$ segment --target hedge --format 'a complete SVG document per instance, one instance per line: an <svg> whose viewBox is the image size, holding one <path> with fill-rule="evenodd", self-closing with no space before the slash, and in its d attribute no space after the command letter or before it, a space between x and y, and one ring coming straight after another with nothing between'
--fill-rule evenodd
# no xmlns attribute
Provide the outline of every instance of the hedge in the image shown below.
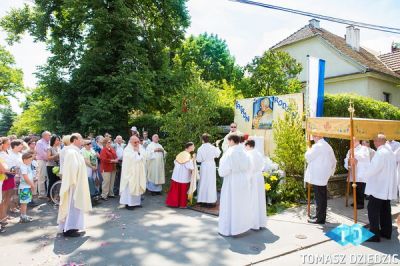
<svg viewBox="0 0 400 266"><path fill-rule="evenodd" d="M326 94L324 100L324 116L329 117L349 117L348 109L350 100L354 103L355 117L362 118L396 120L400 120L400 108L385 102L378 101L371 98L352 94ZM344 173L348 172L343 168L344 159L348 150L350 145L348 140L334 139L329 139L328 141L332 146L338 160L337 167L337 173ZM371 141L371 147L374 145Z"/></svg>

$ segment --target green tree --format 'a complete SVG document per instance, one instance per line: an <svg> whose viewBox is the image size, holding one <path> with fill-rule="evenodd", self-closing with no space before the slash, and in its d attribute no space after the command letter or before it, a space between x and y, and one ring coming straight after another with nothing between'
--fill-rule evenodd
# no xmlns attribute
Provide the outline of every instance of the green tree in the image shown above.
<svg viewBox="0 0 400 266"><path fill-rule="evenodd" d="M21 35L26 31L38 41L46 42L52 55L45 66L41 67L38 75L40 81L50 98L58 108L53 110L52 116L60 127L60 131L102 132L107 131L114 133L124 130L128 131L128 113L135 109L149 111L167 109L165 98L175 92L175 87L167 84L172 79L171 70L171 60L173 53L180 45L184 37L184 30L189 24L189 17L185 5L186 0L168 0L164 1L148 0L109 0L101 1L79 0L67 1L47 0L36 0L32 7L26 5L22 8L12 10L2 20L0 24L8 33L8 41L13 42L18 41Z"/></svg>
<svg viewBox="0 0 400 266"><path fill-rule="evenodd" d="M9 105L9 97L15 97L16 93L24 91L23 80L23 71L15 67L15 61L13 56L4 47L0 45L0 105Z"/></svg>
<svg viewBox="0 0 400 266"><path fill-rule="evenodd" d="M246 66L246 70L250 77L244 79L240 86L241 91L245 97L254 97L276 95L286 94L300 92L302 88L301 83L297 78L298 74L301 72L302 68L301 64L299 63L286 52L274 50L268 50L260 57L255 57L251 63Z"/></svg>
<svg viewBox="0 0 400 266"><path fill-rule="evenodd" d="M15 119L17 114L14 112L10 106L7 106L7 107L0 109L0 135L3 136L7 135Z"/></svg>
<svg viewBox="0 0 400 266"><path fill-rule="evenodd" d="M287 176L301 176L304 172L304 155L306 148L305 138L302 120L297 112L286 112L284 117L273 123L273 136L276 146L272 160L277 163L281 169L285 171Z"/></svg>
<svg viewBox="0 0 400 266"><path fill-rule="evenodd" d="M200 79L199 74L194 71L192 66L191 68L193 72L192 76L188 79L186 83L182 84L178 94L171 98L171 102L173 106L172 110L164 116L164 122L161 129L167 134L167 138L165 140L166 148L169 152L170 156L168 161L170 162L174 159L175 155L183 149L184 144L190 141L194 142L197 147L200 143L200 136L206 132L214 136L218 131L217 126L209 119L218 117L218 102L217 89L210 84Z"/></svg>
<svg viewBox="0 0 400 266"><path fill-rule="evenodd" d="M31 93L26 96L26 100L23 106L23 112L16 117L9 132L18 135L26 135L30 133L39 134L44 131L50 129L56 132L60 133L58 129L62 126L54 124L57 121L50 115L53 115L57 109L50 97L46 95L45 90L41 87L37 88L32 90Z"/></svg>
<svg viewBox="0 0 400 266"><path fill-rule="evenodd" d="M201 72L201 78L206 81L212 81L221 82L224 80L231 84L240 80L243 74L241 68L235 64L235 58L231 55L228 47L225 41L219 38L217 35L204 33L196 37L192 35L185 40L178 52L184 68L188 63L194 63Z"/></svg>

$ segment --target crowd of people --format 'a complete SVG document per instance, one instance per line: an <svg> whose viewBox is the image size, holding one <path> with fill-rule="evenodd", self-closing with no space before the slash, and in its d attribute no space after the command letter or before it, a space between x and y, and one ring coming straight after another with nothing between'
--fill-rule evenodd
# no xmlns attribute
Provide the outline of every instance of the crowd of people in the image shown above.
<svg viewBox="0 0 400 266"><path fill-rule="evenodd" d="M140 207L140 198L134 197L138 191L142 194L148 188L152 195L160 195L165 181L165 158L166 152L158 142L159 138L157 134L152 136L152 140L148 139L148 134L144 130L142 138L136 128L132 127L132 139L126 144L122 137L118 136L113 139L110 134L84 139L77 133L61 137L46 131L39 137L31 134L18 140L17 136L0 137L0 185L2 189L0 195L0 232L4 232L9 220L13 214L20 214L20 223L32 222L32 218L27 215L27 208L37 206L39 201L46 201L53 204L60 200L58 222L65 235L78 235L77 231L82 230L84 225L83 213L91 209L92 205L98 204L100 200L106 201L110 198L115 198L121 192L120 202L126 205L127 209L132 209L136 206ZM51 196L52 186L62 179L59 194ZM136 190L136 180L140 174L141 190ZM138 171L137 161L141 161L142 171ZM139 158L132 156L138 150Z"/></svg>
<svg viewBox="0 0 400 266"><path fill-rule="evenodd" d="M143 195L147 192L153 196L162 195L163 187L166 181L165 160L167 153L159 141L159 137L156 133L149 140L147 131L142 131L142 137L136 127L131 127L131 138L125 142L121 136L116 136L114 140L110 134L84 139L78 132L60 137L47 131L43 132L40 139L32 135L21 140L13 136L0 138L0 183L2 187L0 211L1 232L5 231L10 212L20 213L20 223L33 221L26 210L35 206L38 199L45 199L51 202L51 189L60 179L58 223L59 229L65 236L76 237L81 236L85 226L84 213L90 211L93 205L119 196L119 203L131 211L142 207ZM263 173L266 163L266 157L257 150L255 141L238 131L236 123L231 123L229 132L222 141L222 152L219 147L220 140L213 144L209 141L213 137L206 133L201 136L202 144L197 150L193 142L187 142L183 151L176 155L165 205L174 208L187 208L188 200L193 200L193 194L197 189L197 203L207 208L215 207L218 201L216 181L217 171L223 180L219 202L219 213L218 232L225 236L239 235L251 229L258 230L266 226L266 199ZM375 151L369 147L369 141L360 142L356 140L354 160L348 154L344 162L345 167L352 172L351 165L355 165L355 175L357 183L356 208L364 209L365 195L368 195L368 216L370 223L370 229L375 235L369 241L379 241L381 237L390 238L392 230L390 201L398 197L400 161L400 143L393 141L387 141L384 135L380 134L374 140ZM308 165L304 177L306 182L313 185L316 205L316 216L309 218L310 223L322 224L326 223L327 207L327 184L330 177L334 174L337 162L332 147L320 136L313 136L314 145L304 154ZM218 169L215 161L220 157Z"/></svg>

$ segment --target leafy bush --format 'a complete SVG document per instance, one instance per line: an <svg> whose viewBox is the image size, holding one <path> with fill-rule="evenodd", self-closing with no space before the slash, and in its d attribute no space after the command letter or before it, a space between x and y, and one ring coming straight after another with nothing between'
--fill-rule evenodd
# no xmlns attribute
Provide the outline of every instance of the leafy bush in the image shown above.
<svg viewBox="0 0 400 266"><path fill-rule="evenodd" d="M170 100L174 108L163 117L163 125L161 129L166 132L167 136L164 143L169 154L167 161L170 166L178 152L182 151L184 144L190 141L194 142L197 148L200 144L200 136L206 132L214 136L218 131L217 125L213 123L211 118L215 119L219 116L217 111L218 105L218 97L215 89L209 83L202 81L195 72L187 83L183 84L177 95Z"/></svg>
<svg viewBox="0 0 400 266"><path fill-rule="evenodd" d="M131 119L130 118L129 124L133 126L136 126L139 131L148 131L150 139L153 134L159 134L161 139L162 138L164 137L164 133L161 130L163 123L161 116L153 114L142 114L140 115L135 117Z"/></svg>
<svg viewBox="0 0 400 266"><path fill-rule="evenodd" d="M233 107L229 106L218 106L217 109L218 116L210 118L212 122L216 125L230 125L234 119L234 111Z"/></svg>
<svg viewBox="0 0 400 266"><path fill-rule="evenodd" d="M326 94L324 100L324 116L331 117L349 117L348 109L350 100L354 103L355 113L355 117L364 118L378 119L395 120L400 120L400 108L394 106L388 103L372 99L372 98L357 95L353 94Z"/></svg>
<svg viewBox="0 0 400 266"><path fill-rule="evenodd" d="M288 176L284 180L284 181L279 184L279 189L278 187L280 201L284 201L294 203L299 203L304 200L306 199L306 195L305 190L302 179Z"/></svg>
<svg viewBox="0 0 400 266"><path fill-rule="evenodd" d="M301 118L297 113L287 112L283 118L273 123L273 134L276 147L272 160L278 164L281 170L285 171L286 175L292 176L295 175L302 175L304 171L304 154L306 150L304 131Z"/></svg>
<svg viewBox="0 0 400 266"><path fill-rule="evenodd" d="M400 120L400 109L388 103L375 100L371 98L352 94L326 94L324 101L324 116L329 117L349 117L348 109L350 100L354 103L355 113L355 117L364 118L394 120ZM333 148L338 162L337 167L337 173L345 173L347 172L342 164L350 145L348 140L338 139L328 139L328 141Z"/></svg>
<svg viewBox="0 0 400 266"><path fill-rule="evenodd" d="M269 206L270 205L275 204L279 199L279 185L282 179L282 177L276 172L271 173L265 172L263 174L264 178L265 188L267 201Z"/></svg>

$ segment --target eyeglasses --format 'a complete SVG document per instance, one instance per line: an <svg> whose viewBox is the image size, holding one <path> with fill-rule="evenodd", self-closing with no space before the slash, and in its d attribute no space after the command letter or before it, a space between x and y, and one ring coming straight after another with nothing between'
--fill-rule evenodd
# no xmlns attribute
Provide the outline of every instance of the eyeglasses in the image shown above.
<svg viewBox="0 0 400 266"><path fill-rule="evenodd" d="M133 142L134 144L141 143L139 141L135 141Z"/></svg>
<svg viewBox="0 0 400 266"><path fill-rule="evenodd" d="M236 128L236 126L231 126L231 128Z"/></svg>

